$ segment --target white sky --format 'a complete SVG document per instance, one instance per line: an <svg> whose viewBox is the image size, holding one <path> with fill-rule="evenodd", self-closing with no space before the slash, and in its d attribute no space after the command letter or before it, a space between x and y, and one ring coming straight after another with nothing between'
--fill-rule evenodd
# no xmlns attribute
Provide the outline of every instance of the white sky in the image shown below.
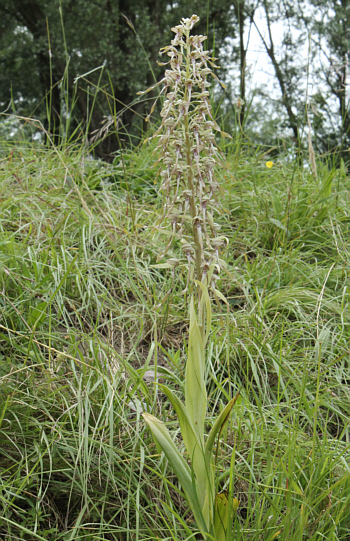
<svg viewBox="0 0 350 541"><path fill-rule="evenodd" d="M268 95L268 101L266 108L270 115L275 115L273 102L281 99L281 92L276 78L274 69L257 30L254 25L245 29L245 47L248 43L247 55L246 102L250 101L254 95L254 91L258 88L263 88ZM301 79L298 87L300 91L299 97L305 104L306 99L307 75L309 69L308 103L313 100L309 98L319 90L326 98L327 105L331 111L336 112L338 105L336 98L330 94L329 89L325 82L316 75L316 70L323 65L325 70L329 69L329 62L324 54L317 55L313 60L309 62L309 41L304 28L304 34L299 30L292 28L292 36L294 43L299 41L300 45L293 59L293 64L300 66ZM284 34L287 29L285 21L282 20L271 24L276 57L279 58L278 52L281 50ZM255 20L262 34L270 46L263 7L259 7L255 13ZM238 93L238 67L236 61L228 71L233 79L233 87ZM234 40L227 39L228 44L233 43L237 46L238 38ZM317 18L320 12L316 10L312 15ZM257 98L253 99L253 107ZM334 114L336 121L338 116ZM233 99L237 97L237 93Z"/></svg>

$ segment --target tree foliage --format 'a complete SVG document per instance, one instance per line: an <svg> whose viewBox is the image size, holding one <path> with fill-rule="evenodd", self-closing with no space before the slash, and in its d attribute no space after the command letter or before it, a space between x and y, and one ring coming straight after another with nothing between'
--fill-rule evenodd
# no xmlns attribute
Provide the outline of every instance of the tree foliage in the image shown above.
<svg viewBox="0 0 350 541"><path fill-rule="evenodd" d="M320 130L328 137L319 137L319 144L322 150L339 145L346 153L350 144L350 104L348 86L350 39L349 29L350 25L350 0L310 0L313 8L313 17L304 15L304 21L311 35L313 55L321 57L321 61L317 71L317 75L321 83L315 95L315 101L318 106L318 112L314 119L319 132ZM335 109L329 110L329 103L333 99ZM335 118L333 112L336 109Z"/></svg>
<svg viewBox="0 0 350 541"><path fill-rule="evenodd" d="M273 145L281 134L290 134L292 144L301 144L309 116L314 134L314 142L320 153L342 148L344 157L350 144L350 119L348 89L350 0L245 0L193 0L189 14L187 1L160 0L0 0L0 109L28 117L34 116L42 121L52 140L57 143L62 136L73 138L81 134L89 141L96 141L96 154L106 159L121 146L137 143L147 127L144 120L156 90L141 98L136 97L138 91L148 87L161 77L161 69L157 64L159 48L171 38L171 28L182 18L196 13L200 16L199 33L209 36L205 46L217 56L222 67L219 77L228 83L226 94L214 95L224 106L219 110L227 112L226 123L234 130L233 116L238 127L246 133L252 130L257 141L263 132L263 142ZM254 27L260 36L261 45L272 67L275 79L275 90L258 81L254 95L249 95L249 36ZM282 37L275 31L283 25Z"/></svg>
<svg viewBox="0 0 350 541"><path fill-rule="evenodd" d="M118 115L118 127L124 127L120 136L142 127L140 119L144 104L140 103L130 106L135 99L137 92L153 82L160 74L156 62L161 45L171 37L171 28L184 16L188 16L188 5L182 0L176 3L163 0L96 0L92 1L80 0L3 0L0 4L0 60L1 64L0 79L1 107L7 107L11 103L17 114L29 116L34 113L45 120L45 126L56 140L67 129L72 133L77 127L84 129L88 125L90 133L103 129L112 113ZM211 47L215 44L216 52L221 50L225 37L233 34L233 20L228 16L231 6L230 0L213 0L208 4L206 0L194 0L190 9L201 17L199 31L207 35ZM98 153L104 157L117 148L120 142L114 137L106 140L99 146ZM94 70L85 77L81 76Z"/></svg>

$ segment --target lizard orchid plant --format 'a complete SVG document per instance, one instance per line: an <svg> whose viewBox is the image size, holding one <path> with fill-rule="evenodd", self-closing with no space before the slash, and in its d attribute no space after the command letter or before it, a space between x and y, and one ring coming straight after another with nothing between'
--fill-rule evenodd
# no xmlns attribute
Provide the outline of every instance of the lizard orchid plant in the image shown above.
<svg viewBox="0 0 350 541"><path fill-rule="evenodd" d="M177 414L184 444L191 463L190 467L174 443L165 425L149 413L143 413L144 418L178 478L192 511L198 527L205 539L226 540L231 531L232 510L238 506L238 501L233 498L230 505L226 496L218 496L214 460L214 444L238 397L232 399L217 418L207 438L205 438L205 421L208 403L205 380L205 348L211 328L211 309L209 293L223 298L216 286L220 271L226 265L220 256L220 250L228 244L226 237L218 235L220 227L214 220L214 214L218 212L220 187L215 176L215 169L223 160L215 141L214 131L221 131L213 117L210 104L208 76L216 77L211 68L216 66L215 61L203 47L206 36L189 34L199 18L195 15L188 19L182 19L181 24L171 30L176 34L170 45L160 50L162 54L166 53L171 59L161 65L169 65L162 80L157 85L163 84L160 94L164 94L165 98L161 113L162 123L152 138L158 138L157 150L160 154L158 162L162 164L161 174L162 182L161 189L165 197L164 211L160 221L167 220L172 231L163 255L167 253L174 237L181 241L183 260L169 259L166 264L156 265L165 268L174 268L180 265L187 266L187 282L185 291L191 293L188 353L185 377L185 404L168 386L160 385ZM155 110L155 101L150 114Z"/></svg>

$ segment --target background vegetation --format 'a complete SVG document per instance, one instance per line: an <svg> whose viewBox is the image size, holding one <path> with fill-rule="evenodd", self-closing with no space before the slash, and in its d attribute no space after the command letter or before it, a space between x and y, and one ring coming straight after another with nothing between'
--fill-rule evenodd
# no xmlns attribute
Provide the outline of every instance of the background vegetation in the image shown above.
<svg viewBox="0 0 350 541"><path fill-rule="evenodd" d="M159 49L172 38L170 30L184 16L190 16L186 2L161 0L106 1L60 0L3 0L0 4L0 104L3 111L23 116L40 118L55 140L80 134L100 142L95 149L96 155L110 160L111 153L130 143L137 144L145 128L144 117L150 106L144 99L135 99L137 91L147 88L160 77L162 68L156 64ZM197 31L208 36L207 48L214 49L222 67L221 76L228 86L226 93L218 88L215 97L222 117L232 132L242 127L255 143L275 145L280 137L287 140L291 149L303 143L308 130L307 111L311 122L315 148L322 154L340 146L343 158L348 158L350 120L348 86L349 18L350 0L277 0L196 0L191 3L191 10L202 18ZM268 80L252 61L252 50L257 47L264 51L255 61L264 65L274 76ZM9 135L15 131L16 123L12 116L0 124L3 133ZM239 123L236 117L235 107L238 97L246 103L239 109ZM259 42L250 38L256 32ZM38 132L34 127L32 134L39 138Z"/></svg>

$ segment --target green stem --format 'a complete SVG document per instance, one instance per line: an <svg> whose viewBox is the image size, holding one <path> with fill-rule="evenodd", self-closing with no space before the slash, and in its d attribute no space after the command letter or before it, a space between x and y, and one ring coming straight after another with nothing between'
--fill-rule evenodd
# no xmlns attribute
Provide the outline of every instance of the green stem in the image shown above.
<svg viewBox="0 0 350 541"><path fill-rule="evenodd" d="M191 155L191 143L189 125L189 115L187 111L184 116L185 135L186 145L186 158L188 169L188 186L191 191L192 195L190 202L190 208L192 219L192 233L195 244L195 271L197 280L201 282L201 268L202 252L195 224L195 218L197 215L195 201L195 192L194 188ZM198 318L199 326L201 331L202 339L204 339L205 326L204 325L205 316L203 303L201 302L202 296L201 288L197 286L196 290L198 306ZM190 57L191 47L189 41L189 32L186 32L186 39L187 50L186 63L186 78L189 79L190 69ZM186 103L188 96L188 90L186 86L184 97Z"/></svg>

